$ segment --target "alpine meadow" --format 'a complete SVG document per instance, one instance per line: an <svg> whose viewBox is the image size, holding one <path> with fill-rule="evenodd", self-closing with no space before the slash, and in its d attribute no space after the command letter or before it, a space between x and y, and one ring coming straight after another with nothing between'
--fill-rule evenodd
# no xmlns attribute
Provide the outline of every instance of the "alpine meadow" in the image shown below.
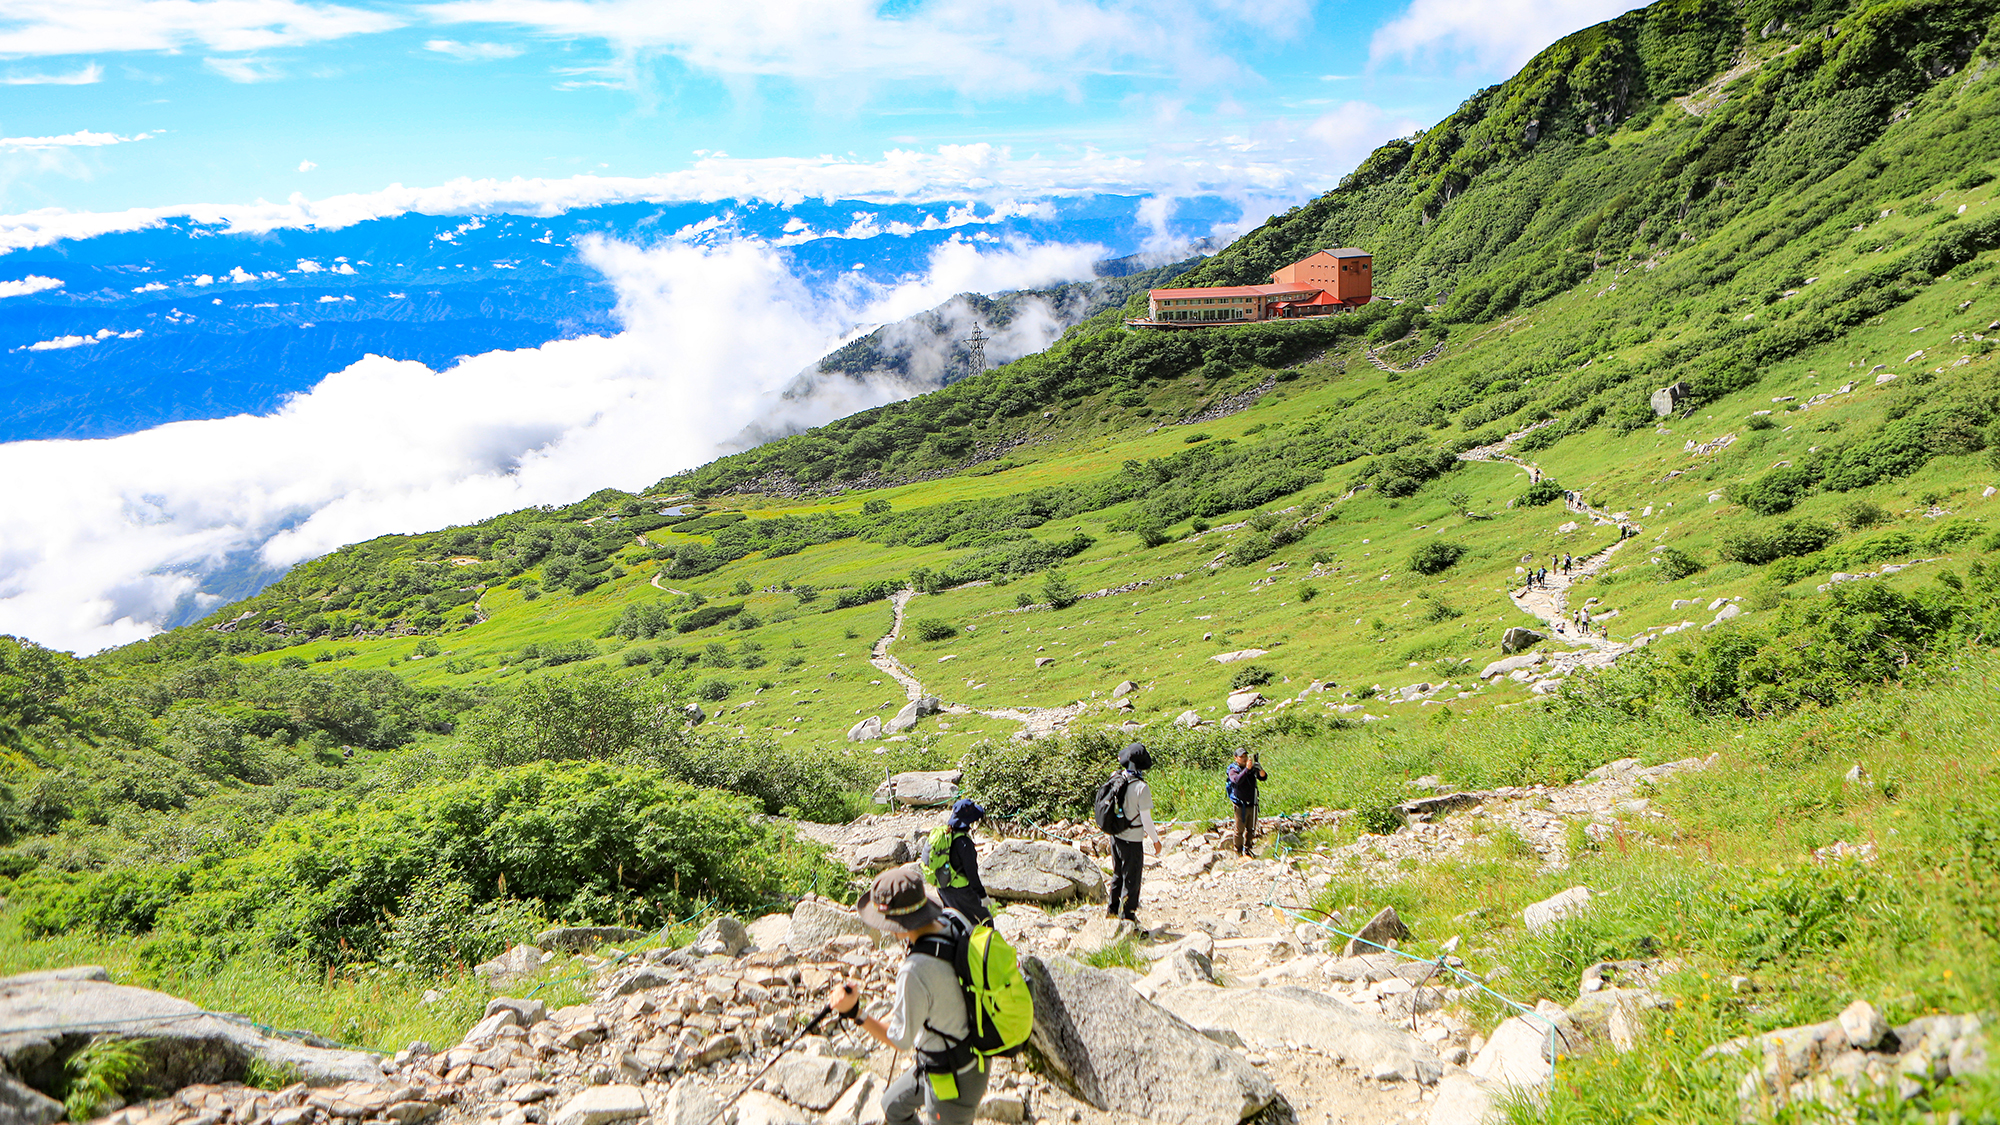
<svg viewBox="0 0 2000 1125"><path fill-rule="evenodd" d="M1240 745L1265 765L1263 864L1197 919L1158 909L1167 932L1066 939L1079 961L1138 982L1168 942L1204 932L1224 989L1323 987L1235 944L1270 936L1302 959L1393 907L1398 951L1434 965L1436 1004L1393 1007L1386 969L1355 988L1438 1062L1423 1080L1345 1079L1410 1114L1345 1120L2000 1122L2000 1068L1985 1061L2000 1000L2000 27L2000 0L1662 0L1566 37L1429 129L1378 148L1332 189L1201 258L1145 273L1039 353L656 481L614 481L577 503L348 545L193 623L87 658L0 637L0 975L90 963L126 983L397 1059L412 1040L455 1044L497 991L474 967L556 926L629 928L619 952L689 945L710 921L852 902L870 874L849 848L909 774L946 774L988 813L981 840L1075 841L1122 746L1148 746L1155 817L1194 849L1231 816L1221 772ZM1374 300L1342 313L1196 328L1145 327L1148 285L1246 286L1332 246L1373 255ZM1278 1091L1245 1113L1318 1123L1344 1103L1290 1090L1285 1048L1227 1040L1165 998L1150 996ZM139 1078L81 1055L42 1087L80 1121L144 1099ZM589 965L562 956L524 976L553 1010L600 997ZM1192 897L1229 866L1211 852L1189 873L1161 859L1155 885ZM1862 1003L1890 1032L1800 1045ZM1478 1070L1537 1011L1526 1070ZM1594 1024L1580 1009L1615 974L1629 1005ZM1480 1090L1480 1111L1448 1117L1454 1081ZM1020 1089L1067 1073L1041 1056ZM1587 905L1537 911L1578 886ZM1028 1119L1062 1118L1025 1094Z"/></svg>

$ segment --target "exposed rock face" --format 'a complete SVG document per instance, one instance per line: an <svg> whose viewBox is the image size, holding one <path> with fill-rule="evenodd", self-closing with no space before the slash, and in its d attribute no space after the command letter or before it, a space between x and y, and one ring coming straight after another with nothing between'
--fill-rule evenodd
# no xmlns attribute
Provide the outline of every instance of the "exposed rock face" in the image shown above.
<svg viewBox="0 0 2000 1125"><path fill-rule="evenodd" d="M920 719L939 713L941 706L939 699L933 695L926 695L905 705L889 722L886 726L887 733L902 733L914 728Z"/></svg>
<svg viewBox="0 0 2000 1125"><path fill-rule="evenodd" d="M1267 655L1269 650L1252 648L1217 654L1209 658L1217 663L1226 664L1244 661Z"/></svg>
<svg viewBox="0 0 2000 1125"><path fill-rule="evenodd" d="M895 774L876 790L876 797L879 803L892 803L901 806L927 807L949 805L958 798L962 771L957 770L941 771L915 771Z"/></svg>
<svg viewBox="0 0 2000 1125"><path fill-rule="evenodd" d="M1536 930L1579 912L1586 907L1593 896L1589 888L1579 886L1570 888L1550 898L1529 906L1522 911L1523 922L1527 929Z"/></svg>
<svg viewBox="0 0 2000 1125"><path fill-rule="evenodd" d="M87 1038L104 1033L135 1041L154 1072L148 1076L149 1085L173 1090L191 1084L242 1080L251 1059L294 1070L307 1081L320 1084L381 1079L376 1056L357 1051L324 1049L266 1035L245 1023L213 1014L188 1001L156 992L89 979L79 980L32 973L30 979L0 978L0 1068L36 1086L50 1085L36 1076L44 1065L56 1065Z"/></svg>
<svg viewBox="0 0 2000 1125"><path fill-rule="evenodd" d="M1677 382L1666 387L1655 390L1650 397L1650 405L1656 416L1663 418L1673 413L1677 403L1692 391L1688 383Z"/></svg>
<svg viewBox="0 0 2000 1125"><path fill-rule="evenodd" d="M1444 1068L1432 1050L1408 1032L1318 992L1296 986L1250 989L1194 985L1160 990L1157 1002L1199 1030L1228 1029L1252 1047L1274 1048L1288 1039L1304 1043L1372 1077L1436 1083Z"/></svg>
<svg viewBox="0 0 2000 1125"><path fill-rule="evenodd" d="M0 1125L51 1125L65 1117L66 1109L62 1103L50 1098L14 1079L4 1071L0 1071Z"/></svg>
<svg viewBox="0 0 2000 1125"><path fill-rule="evenodd" d="M536 946L523 943L516 945L493 959L475 966L475 975L490 986L497 987L528 977L539 971L543 961L543 950Z"/></svg>
<svg viewBox="0 0 2000 1125"><path fill-rule="evenodd" d="M1239 715L1265 703L1265 697L1259 692L1253 689L1234 693L1228 696L1227 705L1229 712L1233 715Z"/></svg>
<svg viewBox="0 0 2000 1125"><path fill-rule="evenodd" d="M1394 942L1409 939L1411 933L1393 907L1385 907L1354 933L1355 937L1348 940L1342 952L1343 957L1354 957L1364 954L1376 953Z"/></svg>
<svg viewBox="0 0 2000 1125"><path fill-rule="evenodd" d="M851 742L873 741L883 737L883 723L879 716L871 715L853 725L846 733L846 739Z"/></svg>
<svg viewBox="0 0 2000 1125"><path fill-rule="evenodd" d="M1093 861L1076 848L1047 842L1009 839L983 848L980 863L981 878L990 896L997 900L1055 903L1079 898L1094 902L1106 899L1103 873Z"/></svg>
<svg viewBox="0 0 2000 1125"><path fill-rule="evenodd" d="M1482 680L1489 680L1541 664L1546 656L1541 653L1532 653L1513 656L1489 663L1477 676Z"/></svg>
<svg viewBox="0 0 2000 1125"><path fill-rule="evenodd" d="M1024 957L1021 966L1036 1000L1036 1022L1029 1044L1056 1079L1078 1097L1102 1109L1114 1108L1145 1120L1176 1125L1235 1125L1278 1100L1277 1088L1241 1056L1206 1037L1164 1009L1143 998L1115 973L1092 969L1065 958Z"/></svg>
<svg viewBox="0 0 2000 1125"><path fill-rule="evenodd" d="M1545 635L1534 630L1519 626L1509 628L1503 632L1501 642L1502 652L1510 654L1517 653L1545 640Z"/></svg>
<svg viewBox="0 0 2000 1125"><path fill-rule="evenodd" d="M1977 1014L1923 1016L1892 1029L1872 1005L1858 1001L1832 1020L1731 1040L1707 1049L1702 1057L1732 1056L1750 1059L1756 1067L1744 1075L1737 1093L1747 1112L1774 1099L1795 1102L1813 1101L1838 1109L1863 1096L1889 1090L1896 1101L1909 1101L1945 1079L1984 1071L1989 1066L1988 1034Z"/></svg>
<svg viewBox="0 0 2000 1125"><path fill-rule="evenodd" d="M648 1109L642 1090L632 1085L603 1085L585 1089L564 1103L549 1120L549 1125L610 1125L647 1116Z"/></svg>
<svg viewBox="0 0 2000 1125"><path fill-rule="evenodd" d="M534 945L542 949L560 952L585 952L603 943L627 943L641 940L647 936L646 932L622 927L555 927L537 934Z"/></svg>
<svg viewBox="0 0 2000 1125"><path fill-rule="evenodd" d="M848 935L871 935L873 931L853 911L842 909L823 899L809 898L798 903L794 910L784 941L786 946L795 952L804 953L821 949L836 939Z"/></svg>
<svg viewBox="0 0 2000 1125"><path fill-rule="evenodd" d="M751 945L749 936L741 921L735 917L724 915L713 920L702 930L690 948L690 952L697 957L724 956L733 958L742 954Z"/></svg>

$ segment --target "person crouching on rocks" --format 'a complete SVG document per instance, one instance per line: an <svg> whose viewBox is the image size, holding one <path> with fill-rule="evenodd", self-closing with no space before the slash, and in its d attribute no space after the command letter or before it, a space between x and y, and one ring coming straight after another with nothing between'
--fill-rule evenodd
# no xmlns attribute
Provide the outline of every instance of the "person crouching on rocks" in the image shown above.
<svg viewBox="0 0 2000 1125"><path fill-rule="evenodd" d="M923 863L925 872L945 907L958 911L973 926L991 922L993 911L980 875L977 849L970 836L971 829L985 815L983 809L970 799L961 798L953 804L944 824L935 828L927 839Z"/></svg>
<svg viewBox="0 0 2000 1125"><path fill-rule="evenodd" d="M915 1050L914 1067L888 1085L882 1100L886 1125L916 1125L921 1120L927 1125L969 1125L985 1092L988 1076L975 1059L954 1070L947 1059L952 1043L965 1039L971 1031L964 992L952 963L914 947L922 937L961 931L963 923L944 911L917 864L905 864L878 875L857 909L862 920L872 927L898 937L911 947L899 969L888 1024L862 1013L862 997L853 982L841 981L828 991L825 1002L840 1018L856 1023L875 1040L895 1050Z"/></svg>
<svg viewBox="0 0 2000 1125"><path fill-rule="evenodd" d="M1235 818L1234 847L1239 856L1248 857L1253 854L1256 841L1259 814L1258 784L1269 777L1247 746L1238 749L1227 773L1228 796L1234 806Z"/></svg>

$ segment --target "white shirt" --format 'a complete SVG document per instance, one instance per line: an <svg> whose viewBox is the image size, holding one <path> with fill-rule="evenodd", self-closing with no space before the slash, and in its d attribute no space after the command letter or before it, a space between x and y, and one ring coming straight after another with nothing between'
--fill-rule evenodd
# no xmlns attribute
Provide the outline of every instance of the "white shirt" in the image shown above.
<svg viewBox="0 0 2000 1125"><path fill-rule="evenodd" d="M1135 778L1126 788L1123 805L1125 814L1133 826L1118 834L1115 838L1130 842L1140 842L1148 838L1158 841L1160 837L1152 818L1153 802L1149 787L1145 781Z"/></svg>
<svg viewBox="0 0 2000 1125"><path fill-rule="evenodd" d="M970 1030L963 991L952 965L929 954L912 950L905 958L899 970L893 1008L885 1029L886 1036L897 1048L944 1052L949 1046L940 1036L926 1029L926 1024L956 1039L965 1037Z"/></svg>

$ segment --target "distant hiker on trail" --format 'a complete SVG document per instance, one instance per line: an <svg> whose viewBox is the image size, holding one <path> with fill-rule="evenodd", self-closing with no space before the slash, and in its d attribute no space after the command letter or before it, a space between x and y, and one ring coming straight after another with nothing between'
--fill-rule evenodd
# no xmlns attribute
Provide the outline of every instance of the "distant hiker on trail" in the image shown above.
<svg viewBox="0 0 2000 1125"><path fill-rule="evenodd" d="M880 874L857 908L861 919L873 928L895 935L911 946L899 971L888 1024L861 1014L861 994L852 982L842 981L828 990L826 1004L843 1019L858 1023L863 1031L891 1049L917 1051L913 1067L890 1084L881 1097L886 1125L918 1125L920 1110L925 1125L969 1125L985 1092L988 1075L975 1057L961 1069L927 1070L926 1057L941 1058L971 1031L964 993L952 962L915 948L921 939L937 934L964 940L963 922L946 913L927 890L921 868L908 863Z"/></svg>
<svg viewBox="0 0 2000 1125"><path fill-rule="evenodd" d="M971 828L985 815L983 809L971 800L962 798L953 804L945 822L933 830L927 839L923 864L926 875L946 907L956 910L974 925L990 922L993 914L979 873L977 849L970 837Z"/></svg>
<svg viewBox="0 0 2000 1125"><path fill-rule="evenodd" d="M1153 765L1150 755L1142 743L1132 743L1119 753L1119 769L1099 786L1093 806L1099 827L1111 837L1113 873L1106 915L1136 923L1144 865L1143 842L1150 837L1156 857L1163 850L1160 835L1152 820L1153 800L1142 773Z"/></svg>
<svg viewBox="0 0 2000 1125"><path fill-rule="evenodd" d="M1570 574L1573 560L1572 556L1566 554L1563 558L1562 571L1566 576Z"/></svg>
<svg viewBox="0 0 2000 1125"><path fill-rule="evenodd" d="M1547 568L1541 568L1538 574L1537 581L1538 585L1545 587L1547 586L1547 578L1548 572Z"/></svg>
<svg viewBox="0 0 2000 1125"><path fill-rule="evenodd" d="M1240 856L1248 857L1253 854L1256 839L1259 813L1258 784L1269 776L1248 748L1244 746L1236 751L1234 762L1228 767L1226 790L1235 812L1235 849Z"/></svg>

